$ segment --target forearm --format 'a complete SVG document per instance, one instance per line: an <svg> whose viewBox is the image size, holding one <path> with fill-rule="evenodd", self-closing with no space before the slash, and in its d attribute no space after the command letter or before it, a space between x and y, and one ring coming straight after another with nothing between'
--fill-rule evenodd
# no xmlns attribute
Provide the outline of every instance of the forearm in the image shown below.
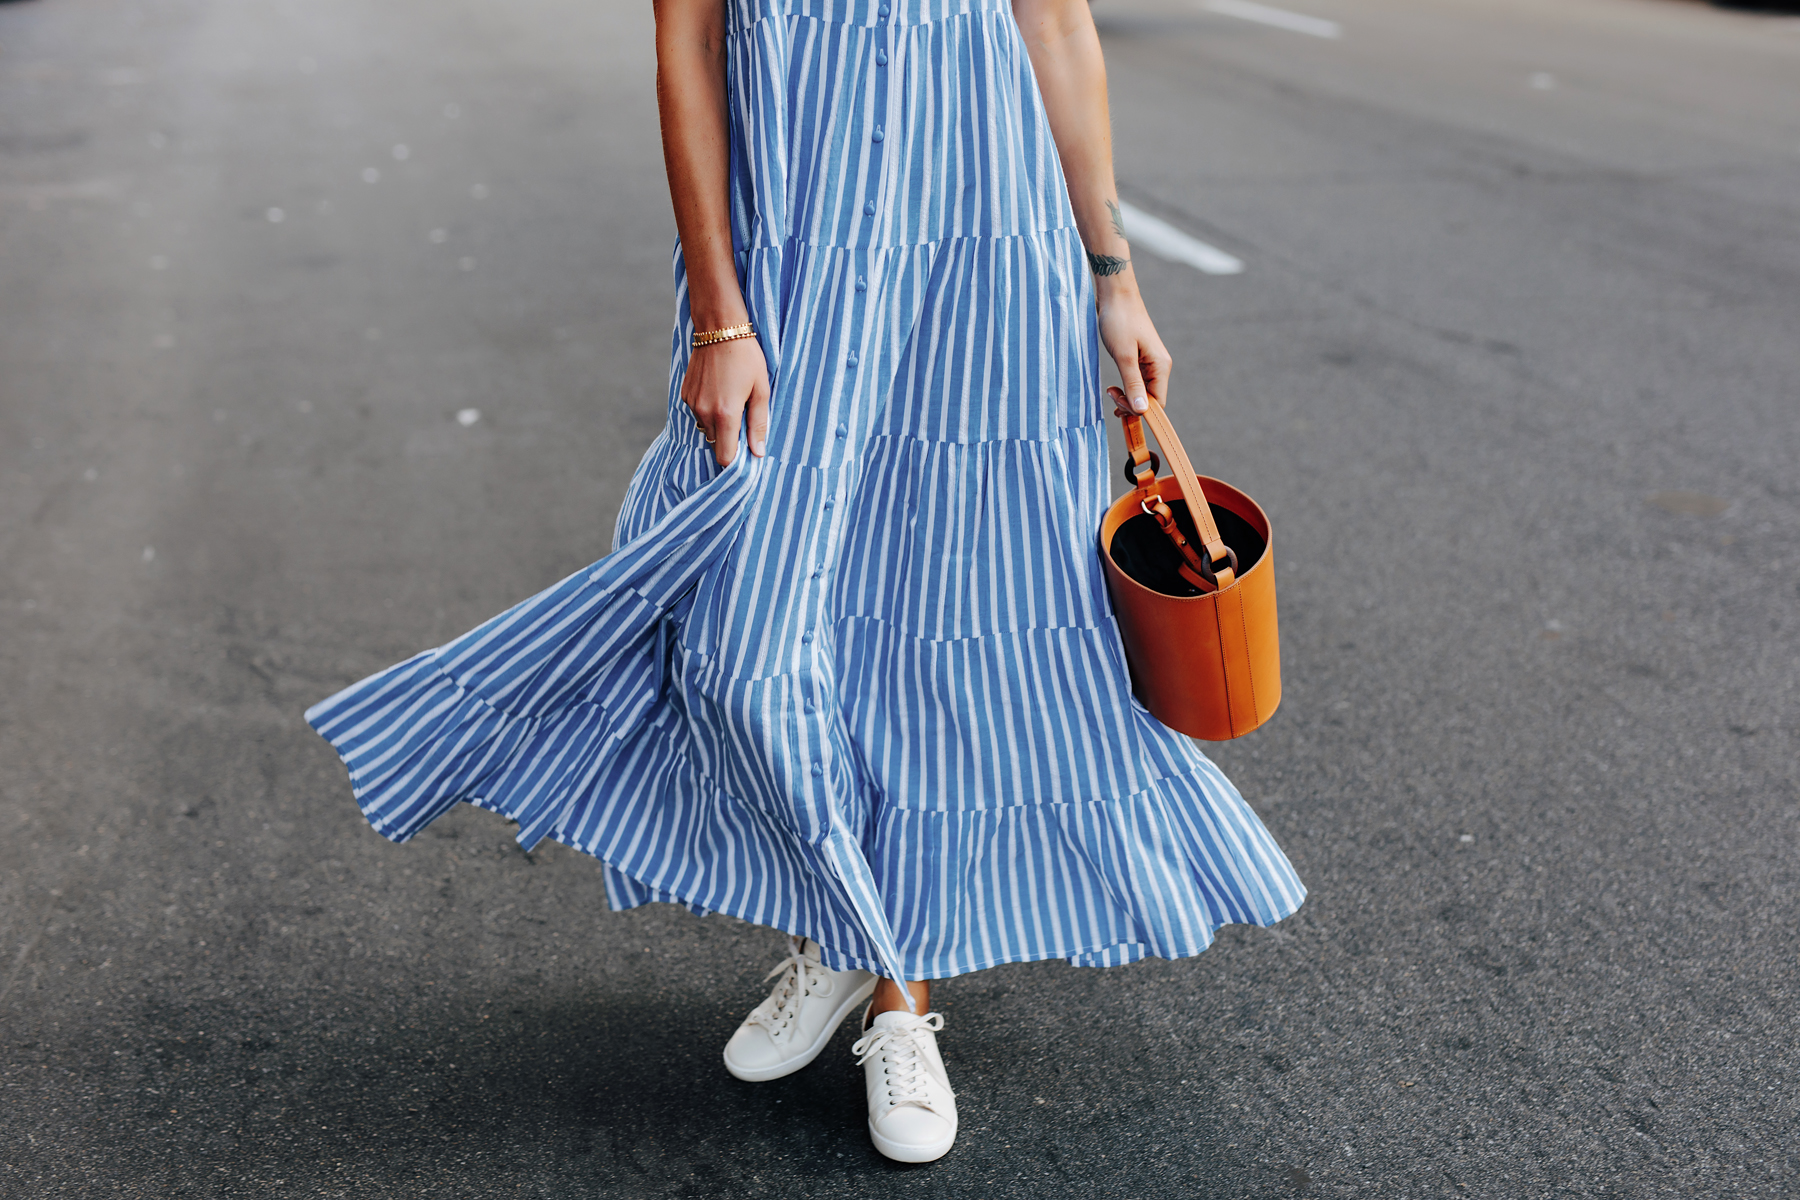
<svg viewBox="0 0 1800 1200"><path fill-rule="evenodd" d="M1102 293L1123 284L1135 291L1114 179L1105 68L1100 44L1086 0L1014 0L1013 10L1033 66L1062 165L1078 229Z"/></svg>
<svg viewBox="0 0 1800 1200"><path fill-rule="evenodd" d="M724 6L722 0L655 0L658 102L667 175L684 260L690 312L697 329L712 330L746 322L748 314L736 274L729 215L729 106L726 79Z"/></svg>

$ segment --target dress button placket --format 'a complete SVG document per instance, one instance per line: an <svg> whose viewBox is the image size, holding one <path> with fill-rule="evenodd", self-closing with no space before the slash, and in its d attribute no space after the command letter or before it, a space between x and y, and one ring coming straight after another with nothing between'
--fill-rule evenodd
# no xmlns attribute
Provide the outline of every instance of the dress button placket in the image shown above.
<svg viewBox="0 0 1800 1200"><path fill-rule="evenodd" d="M885 71L879 71L876 81L875 110L878 114L884 111L887 91ZM878 152L872 177L874 188L879 189L884 170L884 161ZM888 61L888 53L885 45L876 45L874 59L878 68L885 67ZM870 132L871 143L880 144L885 140L884 126L878 121ZM877 10L878 17L884 21L890 17L891 9L889 3L881 3ZM864 213L868 216L875 216L876 204L872 198L865 202ZM874 37L879 41L886 42L887 34L879 29Z"/></svg>

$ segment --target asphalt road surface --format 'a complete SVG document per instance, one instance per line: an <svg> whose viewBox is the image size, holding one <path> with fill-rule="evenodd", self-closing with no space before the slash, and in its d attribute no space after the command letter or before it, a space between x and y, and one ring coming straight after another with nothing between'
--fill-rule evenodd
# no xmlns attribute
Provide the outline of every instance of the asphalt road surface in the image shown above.
<svg viewBox="0 0 1800 1200"><path fill-rule="evenodd" d="M653 108L650 5L612 1L37 0L0 6L0 1188L5 1197L1379 1197L1790 1196L1800 1193L1800 788L1800 24L1668 0L1299 0L1300 23L1234 1L1095 0L1110 62L1124 199L1246 263L1232 276L1137 254L1145 291L1178 362L1173 410L1201 465L1261 498L1278 526L1286 702L1270 726L1215 753L1287 848L1312 892L1302 913L1272 931L1228 929L1203 957L1099 972L1053 963L999 968L941 986L962 1137L938 1165L898 1168L869 1147L848 1027L816 1066L778 1084L738 1084L717 1061L780 943L769 931L661 907L610 915L593 862L551 845L526 856L498 817L463 809L403 847L371 833L301 709L348 682L455 634L603 554L630 471L661 422L670 318L669 215Z"/></svg>

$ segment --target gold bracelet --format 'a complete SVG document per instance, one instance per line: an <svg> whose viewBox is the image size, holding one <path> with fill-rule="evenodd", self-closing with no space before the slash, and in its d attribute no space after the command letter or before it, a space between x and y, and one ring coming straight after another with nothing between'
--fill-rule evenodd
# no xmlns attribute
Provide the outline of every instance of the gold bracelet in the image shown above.
<svg viewBox="0 0 1800 1200"><path fill-rule="evenodd" d="M692 348L696 349L721 342L755 336L755 328L751 323L747 323L707 332L695 331L692 336Z"/></svg>

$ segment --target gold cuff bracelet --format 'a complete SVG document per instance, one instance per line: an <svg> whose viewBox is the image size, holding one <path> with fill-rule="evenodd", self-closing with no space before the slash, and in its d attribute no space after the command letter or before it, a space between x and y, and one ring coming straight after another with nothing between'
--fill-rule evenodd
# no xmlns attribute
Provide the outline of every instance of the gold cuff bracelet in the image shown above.
<svg viewBox="0 0 1800 1200"><path fill-rule="evenodd" d="M754 326L750 323L746 323L713 331L695 331L692 336L692 348L696 349L720 342L755 336Z"/></svg>

